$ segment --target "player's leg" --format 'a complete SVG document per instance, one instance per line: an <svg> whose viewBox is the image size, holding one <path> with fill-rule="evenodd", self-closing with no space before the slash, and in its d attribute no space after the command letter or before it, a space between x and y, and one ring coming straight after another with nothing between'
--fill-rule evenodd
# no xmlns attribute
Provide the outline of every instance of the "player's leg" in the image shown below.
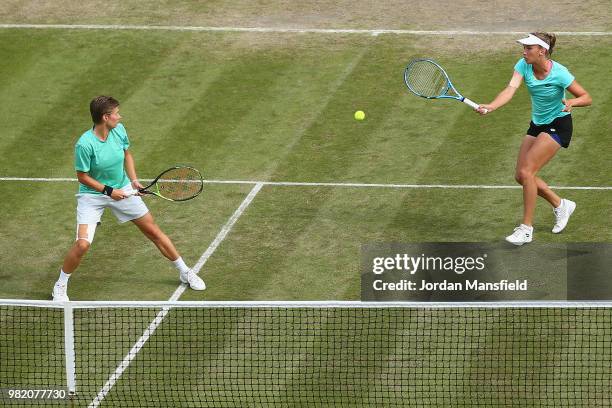
<svg viewBox="0 0 612 408"><path fill-rule="evenodd" d="M542 133L536 138L527 135L520 149L515 176L516 180L523 186L523 193L524 209L522 222L506 240L515 245L521 245L532 241L533 237L533 217L535 209L538 192L538 180L537 173L556 153L559 149L560 145L546 133Z"/></svg>
<svg viewBox="0 0 612 408"><path fill-rule="evenodd" d="M131 196L121 200L110 202L109 207L113 213L121 223L132 221L141 231L148 238L155 244L164 257L172 261L179 258L179 254L171 241L161 230L154 220L142 198L138 196ZM126 190L132 187L128 185L122 189Z"/></svg>
<svg viewBox="0 0 612 408"><path fill-rule="evenodd" d="M65 257L63 262L62 271L67 274L70 274L75 271L80 264L83 257L87 252L91 246L97 225L98 224L81 224L77 225L77 236L75 241Z"/></svg>
<svg viewBox="0 0 612 408"><path fill-rule="evenodd" d="M59 276L54 286L52 294L55 301L68 301L67 290L68 281L71 275L78 267L92 244L97 226L103 214L106 203L105 197L88 194L82 194L77 200L77 227L75 240L65 256Z"/></svg>
<svg viewBox="0 0 612 408"><path fill-rule="evenodd" d="M110 207L117 218L123 223L129 221L133 222L148 239L152 241L162 254L165 257L170 260L179 271L180 280L184 283L188 283L192 289L199 290L205 289L205 285L202 279L197 276L185 263L178 252L170 239L155 222L153 217L141 197L137 196L131 196L125 199L113 202ZM129 185L124 188L131 188Z"/></svg>
<svg viewBox="0 0 612 408"><path fill-rule="evenodd" d="M530 148L526 155L525 159L521 165L517 170L517 174L523 186L524 207L523 224L532 225L538 190L537 178L536 173L551 159L552 159L561 146L549 135L545 133L541 133Z"/></svg>
<svg viewBox="0 0 612 408"><path fill-rule="evenodd" d="M546 199L551 204L555 218L555 224L552 230L553 233L559 233L567 226L568 222L576 207L576 203L568 199L564 199L559 196L541 179L536 175L536 181L538 188L538 195ZM517 162L515 178L519 184L522 184L521 178L518 169L522 167L525 162L528 152L536 140L536 137L527 135L522 143ZM565 144L567 147L571 133L571 129L563 136L566 137Z"/></svg>
<svg viewBox="0 0 612 408"><path fill-rule="evenodd" d="M555 224L552 229L552 233L559 233L567 226L568 222L576 207L576 203L568 199L561 198L553 190L549 188L547 184L536 175L535 178L538 189L538 195L544 198L552 205L555 218ZM520 184L522 184L522 175L519 169L525 168L529 152L537 139L527 135L521 148L517 162L517 171L515 177ZM568 130L563 128L562 136L557 135L557 139L545 133L543 137L552 139L563 147L567 147L571 138L571 125Z"/></svg>
<svg viewBox="0 0 612 408"><path fill-rule="evenodd" d="M180 280L184 283L188 283L193 290L205 290L205 282L199 277L188 267L180 256L173 243L170 239L155 222L153 216L149 212L143 216L132 221L148 239L152 241L163 255L173 263L180 273Z"/></svg>
<svg viewBox="0 0 612 408"><path fill-rule="evenodd" d="M532 147L537 139L536 137L528 134L524 138L520 147L515 170L515 178L518 183L522 185L523 183L519 170L525 166L528 152ZM515 245L522 245L532 241L533 233L533 226L521 224L514 229L513 233L505 238L505 240Z"/></svg>
<svg viewBox="0 0 612 408"><path fill-rule="evenodd" d="M171 261L177 260L179 256L178 252L170 239L160 228L155 222L153 217L150 212L139 218L132 221L148 239L152 241L163 255L165 257Z"/></svg>
<svg viewBox="0 0 612 408"><path fill-rule="evenodd" d="M568 148L572 138L573 127L571 115L567 115L555 119L549 127L549 131L552 138L560 145L565 148ZM576 203L568 199L563 198L556 202L550 202L553 206L553 211L555 218L555 224L552 229L552 233L560 233L567 226L568 222L576 207Z"/></svg>
<svg viewBox="0 0 612 408"><path fill-rule="evenodd" d="M520 184L522 184L521 178L518 169L524 165L528 152L534 144L537 138L526 134L520 148L516 166L515 177L516 181ZM540 178L536 175L535 175L538 193L539 197L540 196L550 203L555 208L561 204L561 198Z"/></svg>
<svg viewBox="0 0 612 408"><path fill-rule="evenodd" d="M76 239L65 256L62 267L60 271L60 275L54 286L52 294L54 301L68 301L67 290L68 281L71 275L77 268L90 247L95 231L97 224L77 224L77 235Z"/></svg>

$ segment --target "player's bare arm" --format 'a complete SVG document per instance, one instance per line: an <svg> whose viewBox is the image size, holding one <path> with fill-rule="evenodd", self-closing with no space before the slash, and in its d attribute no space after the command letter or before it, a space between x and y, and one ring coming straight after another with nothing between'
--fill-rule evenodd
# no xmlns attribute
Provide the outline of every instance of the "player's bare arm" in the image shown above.
<svg viewBox="0 0 612 408"><path fill-rule="evenodd" d="M567 89L575 98L568 99L564 99L563 102L565 105L564 112L571 112L572 107L581 107L590 106L592 103L592 99L590 95L578 82L574 80Z"/></svg>
<svg viewBox="0 0 612 408"><path fill-rule="evenodd" d="M484 104L480 105L477 111L482 115L484 115L498 109L508 103L513 97L522 82L523 78L521 74L515 71L507 87L499 93L493 101L489 104Z"/></svg>
<svg viewBox="0 0 612 408"><path fill-rule="evenodd" d="M104 191L105 185L96 180L87 173L85 172L81 172L77 171L77 178L79 182L97 191L102 192ZM115 200L120 200L125 198L128 196L123 190L119 189L113 189L111 193L110 197Z"/></svg>

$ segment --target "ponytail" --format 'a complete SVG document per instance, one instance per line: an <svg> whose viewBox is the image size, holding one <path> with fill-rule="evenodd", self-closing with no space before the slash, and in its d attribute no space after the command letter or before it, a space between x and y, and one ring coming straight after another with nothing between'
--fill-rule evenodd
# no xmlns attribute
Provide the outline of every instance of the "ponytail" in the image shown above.
<svg viewBox="0 0 612 408"><path fill-rule="evenodd" d="M552 54L556 41L556 35L552 33L542 32L535 32L531 34L539 38L543 41L547 43L549 45L549 49L546 54L549 56Z"/></svg>

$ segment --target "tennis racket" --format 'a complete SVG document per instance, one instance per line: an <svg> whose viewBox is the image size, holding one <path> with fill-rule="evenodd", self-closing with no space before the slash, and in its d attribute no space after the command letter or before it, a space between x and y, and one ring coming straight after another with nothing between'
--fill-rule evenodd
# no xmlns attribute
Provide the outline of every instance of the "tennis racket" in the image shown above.
<svg viewBox="0 0 612 408"><path fill-rule="evenodd" d="M187 166L176 166L166 170L154 179L152 183L137 191L143 194L151 194L166 200L176 202L189 200L198 196L203 191L203 179L200 172L195 168ZM136 194L135 191L132 195Z"/></svg>
<svg viewBox="0 0 612 408"><path fill-rule="evenodd" d="M404 74L404 81L409 90L417 96L429 99L454 99L462 102L477 110L479 105L471 100L461 95L453 85L448 75L442 67L434 61L429 59L416 59L411 61L405 69Z"/></svg>

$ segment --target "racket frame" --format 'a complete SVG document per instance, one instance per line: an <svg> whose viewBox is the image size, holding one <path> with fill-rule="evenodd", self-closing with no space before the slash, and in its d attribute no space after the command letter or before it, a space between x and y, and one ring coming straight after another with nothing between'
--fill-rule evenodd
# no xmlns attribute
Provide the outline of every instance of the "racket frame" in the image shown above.
<svg viewBox="0 0 612 408"><path fill-rule="evenodd" d="M420 97L428 99L454 99L464 103L471 107L472 109L477 110L479 106L478 104L468 98L464 97L454 86L445 70L436 62L430 59L424 58L419 58L411 61L404 70L404 82L408 89L414 94ZM446 87L442 95L430 96L423 95L415 91L410 84L408 78L410 71L415 64L422 62L427 62L433 64L442 72L446 80ZM456 95L449 95L448 93L451 89Z"/></svg>
<svg viewBox="0 0 612 408"><path fill-rule="evenodd" d="M196 168L189 166L174 166L165 170L158 175L150 184L145 187L138 189L138 192L142 194L147 194L154 195L163 199L174 202L178 202L187 201L192 199L196 197L202 192L203 188L203 179L201 173ZM200 184L199 182L200 187L197 193L190 197L183 199L173 199L166 197L159 193L159 189L157 186L157 181L161 179L163 175L172 170L179 169L182 168L188 168L194 171L199 176ZM157 191L152 191L148 189L156 185ZM192 182L197 182L196 180Z"/></svg>

